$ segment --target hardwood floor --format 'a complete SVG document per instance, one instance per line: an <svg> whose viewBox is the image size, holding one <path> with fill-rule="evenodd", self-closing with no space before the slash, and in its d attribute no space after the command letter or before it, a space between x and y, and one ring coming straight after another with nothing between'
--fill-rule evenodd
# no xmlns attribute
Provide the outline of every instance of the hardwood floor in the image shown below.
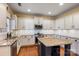
<svg viewBox="0 0 79 59"><path fill-rule="evenodd" d="M32 45L30 46L25 46L21 47L20 52L19 51L18 56L38 56L38 46L36 45ZM60 55L63 56L64 56L64 48L60 48ZM75 56L77 54L75 54L71 52L71 56Z"/></svg>
<svg viewBox="0 0 79 59"><path fill-rule="evenodd" d="M19 56L38 56L38 49L37 45L33 45L31 46L25 46L21 47L20 51L18 55Z"/></svg>

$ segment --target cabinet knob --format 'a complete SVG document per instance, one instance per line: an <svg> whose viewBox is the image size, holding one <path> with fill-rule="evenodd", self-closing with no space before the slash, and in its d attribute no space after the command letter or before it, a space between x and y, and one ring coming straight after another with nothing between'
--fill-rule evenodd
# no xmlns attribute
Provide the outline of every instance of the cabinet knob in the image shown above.
<svg viewBox="0 0 79 59"><path fill-rule="evenodd" d="M77 42L77 40L74 41Z"/></svg>

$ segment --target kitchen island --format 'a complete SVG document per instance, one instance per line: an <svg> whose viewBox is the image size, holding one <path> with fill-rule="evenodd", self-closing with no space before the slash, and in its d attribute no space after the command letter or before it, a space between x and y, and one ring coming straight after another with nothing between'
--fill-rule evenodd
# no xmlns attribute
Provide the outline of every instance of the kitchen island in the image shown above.
<svg viewBox="0 0 79 59"><path fill-rule="evenodd" d="M64 47L65 49L64 54L65 56L69 56L70 54L70 48L72 41L73 40L61 39L57 39L49 38L45 37L47 38L40 38L38 39L40 44L39 47L39 52L40 54L38 55L45 56L60 56L60 46L62 45L66 46Z"/></svg>

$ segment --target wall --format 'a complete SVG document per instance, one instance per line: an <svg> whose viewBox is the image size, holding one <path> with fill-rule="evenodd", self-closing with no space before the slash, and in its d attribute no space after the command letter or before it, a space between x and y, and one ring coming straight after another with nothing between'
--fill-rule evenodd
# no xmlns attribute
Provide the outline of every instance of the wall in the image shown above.
<svg viewBox="0 0 79 59"><path fill-rule="evenodd" d="M3 23L1 20L0 24L6 25L5 24L7 23L7 17L11 18L11 14L12 16L13 14L12 10L11 10L6 3L2 4L1 2L0 4L1 10L0 11L3 10L5 11L1 13L3 14L0 13L1 15L2 17L3 15L3 19L5 19ZM1 29L0 27L0 41L7 38L7 31L6 26L3 26L6 28ZM7 6L8 7L8 11L7 8ZM5 9L4 10L4 8L5 8Z"/></svg>

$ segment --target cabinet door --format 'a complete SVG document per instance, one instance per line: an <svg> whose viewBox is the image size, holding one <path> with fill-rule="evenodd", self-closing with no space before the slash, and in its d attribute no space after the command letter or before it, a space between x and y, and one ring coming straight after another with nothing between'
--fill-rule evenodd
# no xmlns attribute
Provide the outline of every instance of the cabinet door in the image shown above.
<svg viewBox="0 0 79 59"><path fill-rule="evenodd" d="M74 41L71 45L71 51L74 53L76 53L77 49L77 42L75 42L75 39L71 39Z"/></svg>
<svg viewBox="0 0 79 59"><path fill-rule="evenodd" d="M21 38L19 42L20 44L19 43L20 47L22 46L31 45L35 43L35 38L33 36L29 36L25 38Z"/></svg>
<svg viewBox="0 0 79 59"><path fill-rule="evenodd" d="M55 29L55 20L51 20L51 25L52 29Z"/></svg>
<svg viewBox="0 0 79 59"><path fill-rule="evenodd" d="M79 29L79 12L74 14L73 15L73 21L74 29Z"/></svg>
<svg viewBox="0 0 79 59"><path fill-rule="evenodd" d="M11 30L16 29L17 20L17 16L15 15L13 15L11 20L10 21L10 26Z"/></svg>
<svg viewBox="0 0 79 59"><path fill-rule="evenodd" d="M20 20L17 20L17 27L20 29L25 29L29 30L30 29L34 29L34 22L32 18L27 18L23 17L25 18L17 18Z"/></svg>
<svg viewBox="0 0 79 59"><path fill-rule="evenodd" d="M72 29L72 15L69 15L65 17L65 29Z"/></svg>
<svg viewBox="0 0 79 59"><path fill-rule="evenodd" d="M52 29L52 27L51 22L52 24L51 20L47 19L45 19L41 22L43 22L43 29Z"/></svg>
<svg viewBox="0 0 79 59"><path fill-rule="evenodd" d="M77 48L76 53L77 54L79 55L79 40L77 40L76 48L77 46L76 50Z"/></svg>
<svg viewBox="0 0 79 59"><path fill-rule="evenodd" d="M55 23L56 29L64 29L64 18L60 18L56 19Z"/></svg>
<svg viewBox="0 0 79 59"><path fill-rule="evenodd" d="M12 30L16 28L16 20L10 20L10 29Z"/></svg>
<svg viewBox="0 0 79 59"><path fill-rule="evenodd" d="M28 18L30 19L24 20L24 28L27 29L34 29L34 23L33 19L32 19Z"/></svg>
<svg viewBox="0 0 79 59"><path fill-rule="evenodd" d="M23 18L18 18L17 23L17 28L20 29L25 29L23 27L24 25L23 20L19 20Z"/></svg>
<svg viewBox="0 0 79 59"><path fill-rule="evenodd" d="M40 19L38 17L34 17L34 22L35 26L36 24L40 24Z"/></svg>
<svg viewBox="0 0 79 59"><path fill-rule="evenodd" d="M4 6L0 6L0 28L6 28L7 21L6 18L6 7Z"/></svg>

